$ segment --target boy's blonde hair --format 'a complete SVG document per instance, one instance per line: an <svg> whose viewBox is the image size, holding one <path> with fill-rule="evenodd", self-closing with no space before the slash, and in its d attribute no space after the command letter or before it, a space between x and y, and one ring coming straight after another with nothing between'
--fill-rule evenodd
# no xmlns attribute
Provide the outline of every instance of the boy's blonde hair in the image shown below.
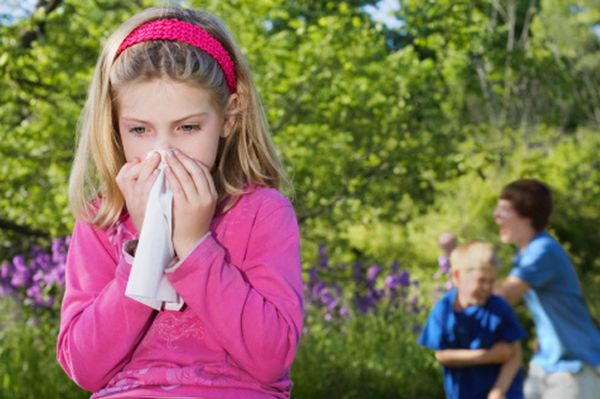
<svg viewBox="0 0 600 399"><path fill-rule="evenodd" d="M147 81L165 77L178 81L197 85L209 91L214 105L227 116L228 132L221 140L213 172L213 176L220 200L228 196L234 197L242 195L249 186L258 186L291 189L273 144L264 112L247 64L228 30L219 19L208 13L174 6L150 8L138 13L120 26L108 39L99 57L78 130L78 145L69 182L69 199L74 215L101 228L108 228L117 221L123 209L125 201L115 181L116 176L126 161L117 127L118 91L130 83ZM225 77L216 60L203 51L181 42L156 40L140 43L127 49L115 60L117 49L128 34L141 24L162 18L174 18L201 26L222 44L233 60L237 79L235 109L226 109L230 96Z"/></svg>
<svg viewBox="0 0 600 399"><path fill-rule="evenodd" d="M498 265L498 261L496 257L494 247L491 243L479 241L474 241L460 245L451 252L450 259L451 268L454 270L460 270L464 271L489 267L496 269Z"/></svg>

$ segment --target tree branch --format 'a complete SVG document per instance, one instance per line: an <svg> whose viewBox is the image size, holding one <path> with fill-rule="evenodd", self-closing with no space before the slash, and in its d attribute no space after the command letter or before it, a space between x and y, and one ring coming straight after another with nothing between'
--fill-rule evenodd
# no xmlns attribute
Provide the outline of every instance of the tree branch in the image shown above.
<svg viewBox="0 0 600 399"><path fill-rule="evenodd" d="M20 48L25 50L30 49L33 43L44 35L45 31L45 27L47 20L47 16L62 4L62 0L38 0L35 10L32 15L32 18L38 14L39 10L43 10L45 17L37 21L32 28L32 29L25 32L21 35Z"/></svg>
<svg viewBox="0 0 600 399"><path fill-rule="evenodd" d="M20 225L12 221L0 217L0 230L9 230L21 235L30 236L49 238L50 234L47 232L31 228L31 227Z"/></svg>

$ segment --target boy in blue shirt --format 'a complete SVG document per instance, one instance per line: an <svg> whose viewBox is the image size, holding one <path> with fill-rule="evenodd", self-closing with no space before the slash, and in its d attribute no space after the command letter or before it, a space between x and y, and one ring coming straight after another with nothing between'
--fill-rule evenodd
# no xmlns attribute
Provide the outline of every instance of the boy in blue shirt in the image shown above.
<svg viewBox="0 0 600 399"><path fill-rule="evenodd" d="M471 242L457 247L450 256L452 278L456 288L448 292L434 307L418 340L419 344L435 350L436 359L443 365L444 383L447 399L490 399L494 398L523 399L523 379L520 365L522 356L520 342L525 334L510 306L500 297L493 294L497 263L492 244L481 242Z"/></svg>

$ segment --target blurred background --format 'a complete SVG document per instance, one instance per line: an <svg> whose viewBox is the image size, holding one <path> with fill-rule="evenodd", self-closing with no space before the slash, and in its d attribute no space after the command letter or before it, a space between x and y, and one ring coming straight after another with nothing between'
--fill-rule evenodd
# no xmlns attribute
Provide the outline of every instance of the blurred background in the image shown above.
<svg viewBox="0 0 600 399"><path fill-rule="evenodd" d="M226 22L244 51L264 102L274 138L295 187L292 197L301 227L306 306L305 332L292 372L294 398L442 398L441 370L430 352L416 346L416 337L432 304L450 287L447 273L437 265L437 235L446 230L455 232L461 241L483 239L498 242L492 211L502 185L519 177L533 177L547 182L553 190L556 205L549 229L569 251L595 318L600 316L600 293L595 292L600 276L600 0L418 0L384 1L233 0L229 1L179 1L174 3L211 10ZM163 1L59 0L0 1L0 398L84 398L90 396L69 381L54 358L64 277L64 261L73 220L67 205L67 182L74 151L76 127L101 44L118 25L141 8L167 4ZM509 271L513 248L501 246L502 274ZM532 330L526 313L518 308L521 321Z"/></svg>

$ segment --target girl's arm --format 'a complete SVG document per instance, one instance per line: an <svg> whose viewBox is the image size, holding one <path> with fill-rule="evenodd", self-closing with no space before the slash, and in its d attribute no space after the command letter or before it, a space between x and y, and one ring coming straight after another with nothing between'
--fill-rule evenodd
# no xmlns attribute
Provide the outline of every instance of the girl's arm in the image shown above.
<svg viewBox="0 0 600 399"><path fill-rule="evenodd" d="M299 236L296 219L292 206L286 201L269 201L270 206L262 206L255 217L248 243L240 242L246 253L244 264L239 266L230 263L225 249L210 235L188 255L174 271L167 273L169 280L188 305L194 311L223 347L232 361L262 383L269 384L279 380L289 371L302 330L303 306ZM254 216L248 215L251 221Z"/></svg>
<svg viewBox="0 0 600 399"><path fill-rule="evenodd" d="M513 351L513 355L501 366L500 372L492 389L489 394L489 398L503 398L510 387L522 361L522 353L520 341L516 341L511 344Z"/></svg>
<svg viewBox="0 0 600 399"><path fill-rule="evenodd" d="M435 352L436 359L444 366L449 367L464 367L485 364L504 363L512 356L514 349L512 345L504 342L499 342L489 349L453 349L439 350Z"/></svg>
<svg viewBox="0 0 600 399"><path fill-rule="evenodd" d="M61 308L61 323L57 346L57 357L65 372L81 387L90 391L98 391L124 366L152 320L153 309L128 298L124 294L131 265L126 263L123 259L117 260L105 233L88 224L77 222L69 247L66 268L66 289Z"/></svg>

